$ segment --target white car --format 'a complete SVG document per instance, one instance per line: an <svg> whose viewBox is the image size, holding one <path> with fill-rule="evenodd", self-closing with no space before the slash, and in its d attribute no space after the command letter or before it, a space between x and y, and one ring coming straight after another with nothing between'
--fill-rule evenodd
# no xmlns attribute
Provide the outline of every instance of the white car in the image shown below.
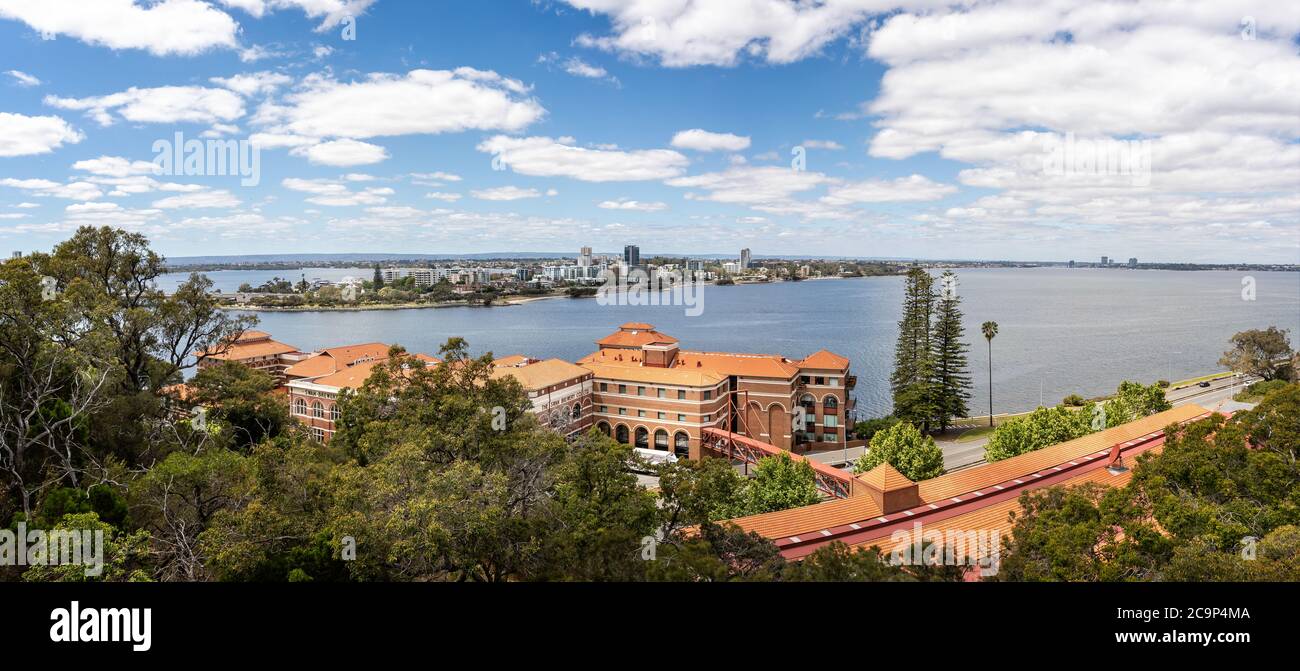
<svg viewBox="0 0 1300 671"><path fill-rule="evenodd" d="M632 470L637 471L644 471L646 466L654 467L663 464L668 464L678 462L678 457L671 452L641 448L633 448L633 452L639 459L634 461L631 465Z"/></svg>

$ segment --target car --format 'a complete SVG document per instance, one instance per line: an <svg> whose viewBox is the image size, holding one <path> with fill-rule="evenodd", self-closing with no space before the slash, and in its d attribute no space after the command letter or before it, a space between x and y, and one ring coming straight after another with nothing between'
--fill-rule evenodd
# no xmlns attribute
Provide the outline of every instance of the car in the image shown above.
<svg viewBox="0 0 1300 671"><path fill-rule="evenodd" d="M1205 388L1211 387L1211 383L1208 381L1203 381L1199 383L1198 382L1198 387Z"/></svg>

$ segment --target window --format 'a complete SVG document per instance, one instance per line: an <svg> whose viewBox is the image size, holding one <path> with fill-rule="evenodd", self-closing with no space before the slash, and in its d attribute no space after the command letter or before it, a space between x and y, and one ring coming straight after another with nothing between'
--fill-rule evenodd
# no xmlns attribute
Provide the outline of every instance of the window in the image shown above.
<svg viewBox="0 0 1300 671"><path fill-rule="evenodd" d="M603 413L607 413L608 411L608 407L603 405L602 405L598 407L598 412Z"/></svg>
<svg viewBox="0 0 1300 671"><path fill-rule="evenodd" d="M834 415L827 415L823 417L823 423L826 428L833 428L838 426L838 417Z"/></svg>
<svg viewBox="0 0 1300 671"><path fill-rule="evenodd" d="M824 385L824 379L823 377L817 376L818 377L814 377L814 384L820 386L820 385Z"/></svg>
<svg viewBox="0 0 1300 671"><path fill-rule="evenodd" d="M323 429L319 427L313 427L311 430L311 437L315 442L322 443L324 442L325 433Z"/></svg>
<svg viewBox="0 0 1300 671"><path fill-rule="evenodd" d="M638 386L637 389L637 394L638 396L642 396L646 395L646 387L642 386Z"/></svg>
<svg viewBox="0 0 1300 671"><path fill-rule="evenodd" d="M669 437L667 431L660 429L654 433L654 449L662 451L667 451L669 448Z"/></svg>
<svg viewBox="0 0 1300 671"><path fill-rule="evenodd" d="M809 376L801 376L800 380L801 384L808 385L810 380Z"/></svg>
<svg viewBox="0 0 1300 671"><path fill-rule="evenodd" d="M657 415L657 419L662 420L666 419L667 416L665 412L658 412Z"/></svg>
<svg viewBox="0 0 1300 671"><path fill-rule="evenodd" d="M341 411L338 405L336 404L331 407L330 412L330 419L336 422L340 420L341 416Z"/></svg>
<svg viewBox="0 0 1300 671"><path fill-rule="evenodd" d="M571 414L572 419L579 419L581 415L581 404L575 403L576 404L572 407Z"/></svg>
<svg viewBox="0 0 1300 671"><path fill-rule="evenodd" d="M686 416L685 414L677 414L677 421L679 422L683 422L687 421Z"/></svg>
<svg viewBox="0 0 1300 671"><path fill-rule="evenodd" d="M710 414L706 414L702 416L702 421L706 423L712 421L712 415Z"/></svg>
<svg viewBox="0 0 1300 671"><path fill-rule="evenodd" d="M615 436L618 443L625 444L629 442L628 428L624 425L617 425Z"/></svg>
<svg viewBox="0 0 1300 671"><path fill-rule="evenodd" d="M713 390L705 390L703 393L703 400L711 400L713 397Z"/></svg>
<svg viewBox="0 0 1300 671"><path fill-rule="evenodd" d="M644 410L638 410L637 412L637 416L640 417L646 417L646 411Z"/></svg>
<svg viewBox="0 0 1300 671"><path fill-rule="evenodd" d="M828 386L833 387L838 387L838 378L831 378L827 378L827 382Z"/></svg>
<svg viewBox="0 0 1300 671"><path fill-rule="evenodd" d="M618 414L621 415L626 415L626 408L618 408Z"/></svg>
<svg viewBox="0 0 1300 671"><path fill-rule="evenodd" d="M680 400L685 400L686 398L686 394L685 390L678 390L677 393L677 399Z"/></svg>
<svg viewBox="0 0 1300 671"><path fill-rule="evenodd" d="M307 404L305 400L301 398L299 398L294 401L294 414L305 416L307 415Z"/></svg>
<svg viewBox="0 0 1300 671"><path fill-rule="evenodd" d="M627 389L626 385L622 384L618 385L618 393L621 394L625 394L627 393Z"/></svg>
<svg viewBox="0 0 1300 671"><path fill-rule="evenodd" d="M687 458L689 455L689 436L684 432L677 432L674 437L674 451L677 456L683 458Z"/></svg>
<svg viewBox="0 0 1300 671"><path fill-rule="evenodd" d="M648 447L649 434L647 429L643 427L637 427L635 434L635 447L644 449Z"/></svg>
<svg viewBox="0 0 1300 671"><path fill-rule="evenodd" d="M318 418L324 418L324 406L318 401L312 402L312 416Z"/></svg>
<svg viewBox="0 0 1300 671"><path fill-rule="evenodd" d="M600 391L605 392L609 391L608 390L608 384L603 382L599 384Z"/></svg>

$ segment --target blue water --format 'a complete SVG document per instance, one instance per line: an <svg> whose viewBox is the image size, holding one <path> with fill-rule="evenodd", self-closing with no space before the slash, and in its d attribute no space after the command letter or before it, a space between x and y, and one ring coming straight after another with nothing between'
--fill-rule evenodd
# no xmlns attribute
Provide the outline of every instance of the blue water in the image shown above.
<svg viewBox="0 0 1300 671"><path fill-rule="evenodd" d="M995 412L1019 411L1036 407L1041 396L1050 405L1071 393L1093 396L1111 392L1122 380L1184 379L1220 369L1216 363L1234 332L1273 325L1291 330L1294 344L1300 344L1300 273L1254 273L1256 300L1242 300L1243 273L1044 268L972 269L958 271L974 385L970 407L974 414L987 411L988 355L979 325L986 320L998 321L1001 330L993 343ZM371 341L403 344L408 350L432 353L450 336L466 337L474 351L576 359L596 349L593 342L627 321L647 321L681 340L682 348L780 354L797 359L824 348L848 357L859 380L855 393L863 413L877 415L890 411L888 383L903 287L901 276L704 288L703 314L689 318L681 306L601 306L593 299L549 299L511 307L348 312L258 313L262 328L279 340L307 349ZM340 276L364 271L336 269Z"/></svg>

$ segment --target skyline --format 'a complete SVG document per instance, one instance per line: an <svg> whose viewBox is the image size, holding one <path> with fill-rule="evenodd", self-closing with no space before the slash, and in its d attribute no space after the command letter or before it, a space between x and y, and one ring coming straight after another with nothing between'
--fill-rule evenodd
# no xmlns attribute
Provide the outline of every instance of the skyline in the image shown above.
<svg viewBox="0 0 1300 671"><path fill-rule="evenodd" d="M1300 84L1300 17L1284 2L1252 3L1249 13L1218 3L1101 3L1002 1L952 9L925 2L846 0L798 10L786 0L748 0L739 14L709 3L684 3L676 15L656 3L583 0L513 3L508 12L493 7L370 0L171 0L158 6L120 0L30 3L0 0L0 91L0 249L47 250L83 224L107 224L145 233L167 257L347 252L456 254L572 248L709 250L751 248L756 257L823 257L1095 262L1103 255L1155 263L1296 263L1300 258L1300 116L1293 101ZM185 175L183 151L170 176L155 174L153 162L191 139L257 143L256 173ZM1117 174L1088 174L1097 160L1113 163Z"/></svg>

